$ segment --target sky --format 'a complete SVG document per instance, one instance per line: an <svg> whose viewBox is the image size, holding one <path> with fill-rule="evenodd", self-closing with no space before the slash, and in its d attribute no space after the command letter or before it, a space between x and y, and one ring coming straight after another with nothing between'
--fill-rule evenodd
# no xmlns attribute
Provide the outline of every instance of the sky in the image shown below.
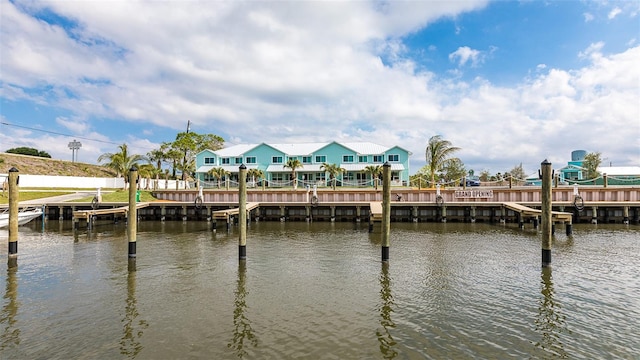
<svg viewBox="0 0 640 360"><path fill-rule="evenodd" d="M430 136L439 135L461 149L455 154L473 171L506 172L521 164L527 174L535 173L545 158L558 169L570 161L573 149L601 153L603 165L640 166L640 1L254 1L0 1L0 151L25 146L48 152L55 159L72 160L69 141L81 141L76 161L88 163L126 143L133 153L146 154L187 129L202 134L215 134L224 138L226 146L246 143L371 142L390 147L397 145L411 152L410 174L425 166L425 150Z"/></svg>

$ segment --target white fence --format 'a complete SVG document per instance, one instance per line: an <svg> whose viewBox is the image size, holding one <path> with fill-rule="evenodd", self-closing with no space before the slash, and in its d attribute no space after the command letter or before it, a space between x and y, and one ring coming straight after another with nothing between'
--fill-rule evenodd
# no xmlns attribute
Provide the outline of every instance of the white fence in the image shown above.
<svg viewBox="0 0 640 360"><path fill-rule="evenodd" d="M59 176L39 175L19 174L19 187L49 188L124 188L124 178L79 177L69 176ZM187 189L191 187L190 184L180 180L158 180L156 184L156 179L147 179L141 178L139 188L144 189ZM0 174L0 184L8 180L8 174Z"/></svg>

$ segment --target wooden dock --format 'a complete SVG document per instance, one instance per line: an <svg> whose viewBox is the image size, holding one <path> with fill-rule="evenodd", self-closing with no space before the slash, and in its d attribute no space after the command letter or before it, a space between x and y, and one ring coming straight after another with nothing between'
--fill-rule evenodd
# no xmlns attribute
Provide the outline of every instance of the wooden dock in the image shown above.
<svg viewBox="0 0 640 360"><path fill-rule="evenodd" d="M214 211L210 214L212 214L212 220L215 221L219 220L223 220L227 221L231 216L235 216L239 214L239 207L234 208ZM246 210L248 212L252 211L252 210L257 208L261 205L256 202L247 203Z"/></svg>
<svg viewBox="0 0 640 360"><path fill-rule="evenodd" d="M122 214L126 214L129 210L129 205L126 206L108 209L84 210L73 211L73 220L75 221L81 219L87 220L94 216L101 215ZM142 203L136 203L136 209L144 208L149 206L150 204L151 203L147 202Z"/></svg>
<svg viewBox="0 0 640 360"><path fill-rule="evenodd" d="M369 203L370 209L370 213L371 221L374 222L382 222L383 215L382 202L371 202Z"/></svg>
<svg viewBox="0 0 640 360"><path fill-rule="evenodd" d="M504 202L503 205L506 208L519 213L524 217L536 217L542 215L542 210L538 209L531 208L527 206L513 202ZM555 222L562 222L571 224L573 215L572 213L555 211L552 211L552 220Z"/></svg>

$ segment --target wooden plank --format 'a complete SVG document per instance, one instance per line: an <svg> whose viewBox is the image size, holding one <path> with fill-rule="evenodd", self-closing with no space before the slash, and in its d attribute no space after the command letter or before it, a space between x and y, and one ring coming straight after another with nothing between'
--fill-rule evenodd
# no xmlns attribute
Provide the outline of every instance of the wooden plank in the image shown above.
<svg viewBox="0 0 640 360"><path fill-rule="evenodd" d="M383 214L381 213L383 212L382 207L382 202L371 202L369 203L371 216L373 221L382 221Z"/></svg>
<svg viewBox="0 0 640 360"><path fill-rule="evenodd" d="M524 215L532 216L536 216L542 213L542 210L538 209L534 209L517 203L511 202L506 202L502 204L507 208L520 213ZM565 212L552 211L552 218L558 221L571 222L572 220L572 214Z"/></svg>
<svg viewBox="0 0 640 360"><path fill-rule="evenodd" d="M228 216L234 215L238 215L239 211L239 207L234 208L221 210L219 210L212 212L212 217L213 219L217 219L226 220ZM247 211L248 212L258 207L259 207L260 204L256 202L251 202L253 203L247 203L246 209Z"/></svg>
<svg viewBox="0 0 640 360"><path fill-rule="evenodd" d="M80 218L87 219L91 217L96 215L115 214L125 213L129 211L129 206L124 206L122 207L107 209L85 210L73 211L73 218ZM146 202L144 203L136 203L136 209L148 207L151 203Z"/></svg>

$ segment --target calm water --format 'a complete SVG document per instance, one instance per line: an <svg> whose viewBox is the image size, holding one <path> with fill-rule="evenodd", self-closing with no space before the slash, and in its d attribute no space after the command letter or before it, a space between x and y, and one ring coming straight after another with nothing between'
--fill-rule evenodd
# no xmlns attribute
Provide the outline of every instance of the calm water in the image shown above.
<svg viewBox="0 0 640 360"><path fill-rule="evenodd" d="M121 359L199 358L216 359L344 359L505 358L640 359L640 226L574 224L574 237L568 238L560 226L553 250L553 270L541 271L540 236L534 230L485 224L412 224L392 223L390 264L380 264L380 231L369 234L366 223L251 223L248 232L246 264L238 261L238 229L207 231L207 223L143 222L139 224L136 271L128 272L126 224L100 224L91 231L71 232L70 223L48 222L44 232L38 223L20 229L18 267L9 269L5 260L0 265L0 282L3 286L0 314L0 359ZM0 252L7 254L7 230L0 231Z"/></svg>

